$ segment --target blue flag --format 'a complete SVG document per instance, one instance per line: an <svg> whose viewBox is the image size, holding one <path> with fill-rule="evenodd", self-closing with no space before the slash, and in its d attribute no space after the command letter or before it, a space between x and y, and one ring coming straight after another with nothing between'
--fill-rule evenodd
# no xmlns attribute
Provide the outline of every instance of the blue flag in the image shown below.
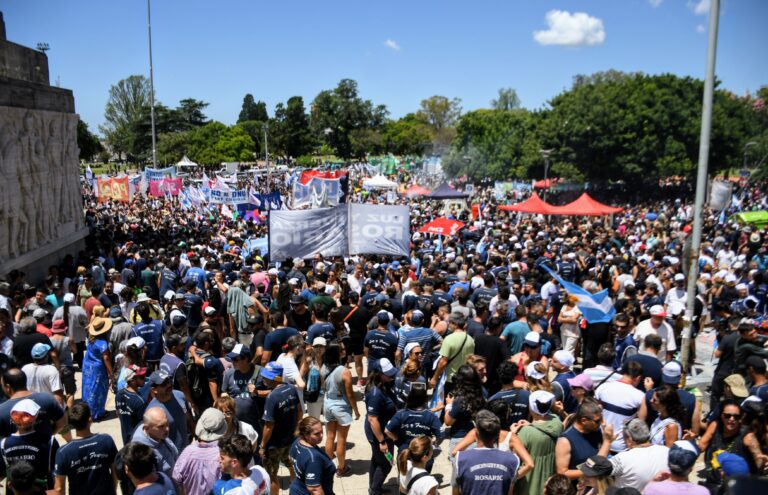
<svg viewBox="0 0 768 495"><path fill-rule="evenodd" d="M611 322L616 313L612 300L608 295L608 289L592 294L578 285L570 282L565 281L546 265L539 265L553 276L567 293L575 296L579 299L576 304L586 320L591 323Z"/></svg>

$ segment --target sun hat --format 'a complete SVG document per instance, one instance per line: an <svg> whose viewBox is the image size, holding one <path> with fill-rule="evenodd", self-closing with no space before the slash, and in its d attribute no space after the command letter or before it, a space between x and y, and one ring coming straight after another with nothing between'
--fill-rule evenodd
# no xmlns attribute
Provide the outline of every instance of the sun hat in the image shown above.
<svg viewBox="0 0 768 495"><path fill-rule="evenodd" d="M725 378L724 382L729 386L733 395L739 398L745 398L749 395L744 378L739 374L733 374Z"/></svg>
<svg viewBox="0 0 768 495"><path fill-rule="evenodd" d="M588 375L581 373L572 378L567 378L566 380L571 387L572 388L576 387L585 389L587 391L591 391L594 385L592 379Z"/></svg>
<svg viewBox="0 0 768 495"><path fill-rule="evenodd" d="M274 361L270 361L261 371L260 374L263 378L277 382L282 382L283 367L278 363Z"/></svg>
<svg viewBox="0 0 768 495"><path fill-rule="evenodd" d="M93 319L88 327L88 331L89 335L94 336L101 335L109 331L112 327L113 323L110 318L97 317Z"/></svg>
<svg viewBox="0 0 768 495"><path fill-rule="evenodd" d="M538 380L542 379L546 377L546 373L538 371L536 368L537 365L542 364L540 361L532 361L527 365L525 373L527 377L529 377L533 379Z"/></svg>
<svg viewBox="0 0 768 495"><path fill-rule="evenodd" d="M146 376L147 371L147 367L140 367L136 365L130 365L125 368L126 370L124 374L124 378L126 382L129 381L138 376Z"/></svg>
<svg viewBox="0 0 768 495"><path fill-rule="evenodd" d="M31 350L31 357L36 360L44 358L50 351L52 349L50 345L43 343L36 343Z"/></svg>
<svg viewBox="0 0 768 495"><path fill-rule="evenodd" d="M62 334L67 332L68 328L65 321L62 319L58 319L60 320L54 320L52 324L51 331L52 333L57 334Z"/></svg>
<svg viewBox="0 0 768 495"><path fill-rule="evenodd" d="M26 398L19 401L15 404L11 410L11 413L22 413L27 414L31 416L36 416L41 408L38 404L31 399Z"/></svg>
<svg viewBox="0 0 768 495"><path fill-rule="evenodd" d="M555 397L552 393L542 390L537 390L530 394L529 399L529 408L538 415L543 416L548 415L553 405L554 405Z"/></svg>
<svg viewBox="0 0 768 495"><path fill-rule="evenodd" d="M675 360L673 360L666 363L662 368L662 382L666 384L677 385L680 383L682 375L683 368L681 363Z"/></svg>
<svg viewBox="0 0 768 495"><path fill-rule="evenodd" d="M569 352L565 350L559 350L554 353L554 357L558 362L564 366L569 369L574 365L575 359L573 355Z"/></svg>
<svg viewBox="0 0 768 495"><path fill-rule="evenodd" d="M228 426L223 412L214 408L208 408L199 416L195 429L195 435L200 441L207 442L215 442L219 440L226 434Z"/></svg>
<svg viewBox="0 0 768 495"><path fill-rule="evenodd" d="M384 374L390 377L395 377L397 374L397 368L393 365L389 359L385 358L381 358L379 361L379 366L383 374Z"/></svg>

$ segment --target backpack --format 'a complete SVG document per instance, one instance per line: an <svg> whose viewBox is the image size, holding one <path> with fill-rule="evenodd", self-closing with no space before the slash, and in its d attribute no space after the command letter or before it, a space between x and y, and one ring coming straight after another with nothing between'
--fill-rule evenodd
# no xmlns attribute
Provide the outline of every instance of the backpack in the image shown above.
<svg viewBox="0 0 768 495"><path fill-rule="evenodd" d="M306 388L304 392L304 398L305 402L315 402L319 399L320 391L321 375L319 370L315 367L311 367L308 374Z"/></svg>
<svg viewBox="0 0 768 495"><path fill-rule="evenodd" d="M190 356L185 364L187 378L194 404L199 404L202 398L205 397L205 391L208 386L206 377L205 377L203 372L195 362L194 357ZM204 359L212 355L208 353L204 353L200 357Z"/></svg>

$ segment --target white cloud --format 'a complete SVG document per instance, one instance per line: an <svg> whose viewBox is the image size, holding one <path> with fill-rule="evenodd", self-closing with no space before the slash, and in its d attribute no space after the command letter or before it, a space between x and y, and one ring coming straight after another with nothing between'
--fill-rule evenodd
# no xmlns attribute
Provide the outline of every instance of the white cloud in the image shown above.
<svg viewBox="0 0 768 495"><path fill-rule="evenodd" d="M566 11L552 10L546 14L546 19L549 29L542 31L534 31L533 36L535 41L543 45L584 46L590 46L602 44L605 39L605 32L602 20L580 12L572 14Z"/></svg>
<svg viewBox="0 0 768 495"><path fill-rule="evenodd" d="M699 24L698 26L697 24L696 31L698 33L704 33L706 30L705 26L703 24Z"/></svg>
<svg viewBox="0 0 768 495"><path fill-rule="evenodd" d="M659 7L663 0L649 0L649 2L653 8Z"/></svg>
<svg viewBox="0 0 768 495"><path fill-rule="evenodd" d="M400 46L396 41L389 39L387 39L384 43L385 46L393 50L398 51L402 48Z"/></svg>
<svg viewBox="0 0 768 495"><path fill-rule="evenodd" d="M687 5L690 10L696 15L708 15L710 8L711 0L697 0L695 1L689 1Z"/></svg>

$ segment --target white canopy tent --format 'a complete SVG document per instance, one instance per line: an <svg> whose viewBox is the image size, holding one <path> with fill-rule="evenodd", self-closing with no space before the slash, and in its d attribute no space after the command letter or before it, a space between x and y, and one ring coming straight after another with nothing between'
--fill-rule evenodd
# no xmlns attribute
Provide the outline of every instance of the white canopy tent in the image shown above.
<svg viewBox="0 0 768 495"><path fill-rule="evenodd" d="M196 167L199 165L198 164L192 161L185 155L184 155L182 159L178 162L176 164L177 167Z"/></svg>
<svg viewBox="0 0 768 495"><path fill-rule="evenodd" d="M363 180L363 185L364 187L380 189L396 189L398 185L394 182L388 179L382 175L376 175L376 176Z"/></svg>

